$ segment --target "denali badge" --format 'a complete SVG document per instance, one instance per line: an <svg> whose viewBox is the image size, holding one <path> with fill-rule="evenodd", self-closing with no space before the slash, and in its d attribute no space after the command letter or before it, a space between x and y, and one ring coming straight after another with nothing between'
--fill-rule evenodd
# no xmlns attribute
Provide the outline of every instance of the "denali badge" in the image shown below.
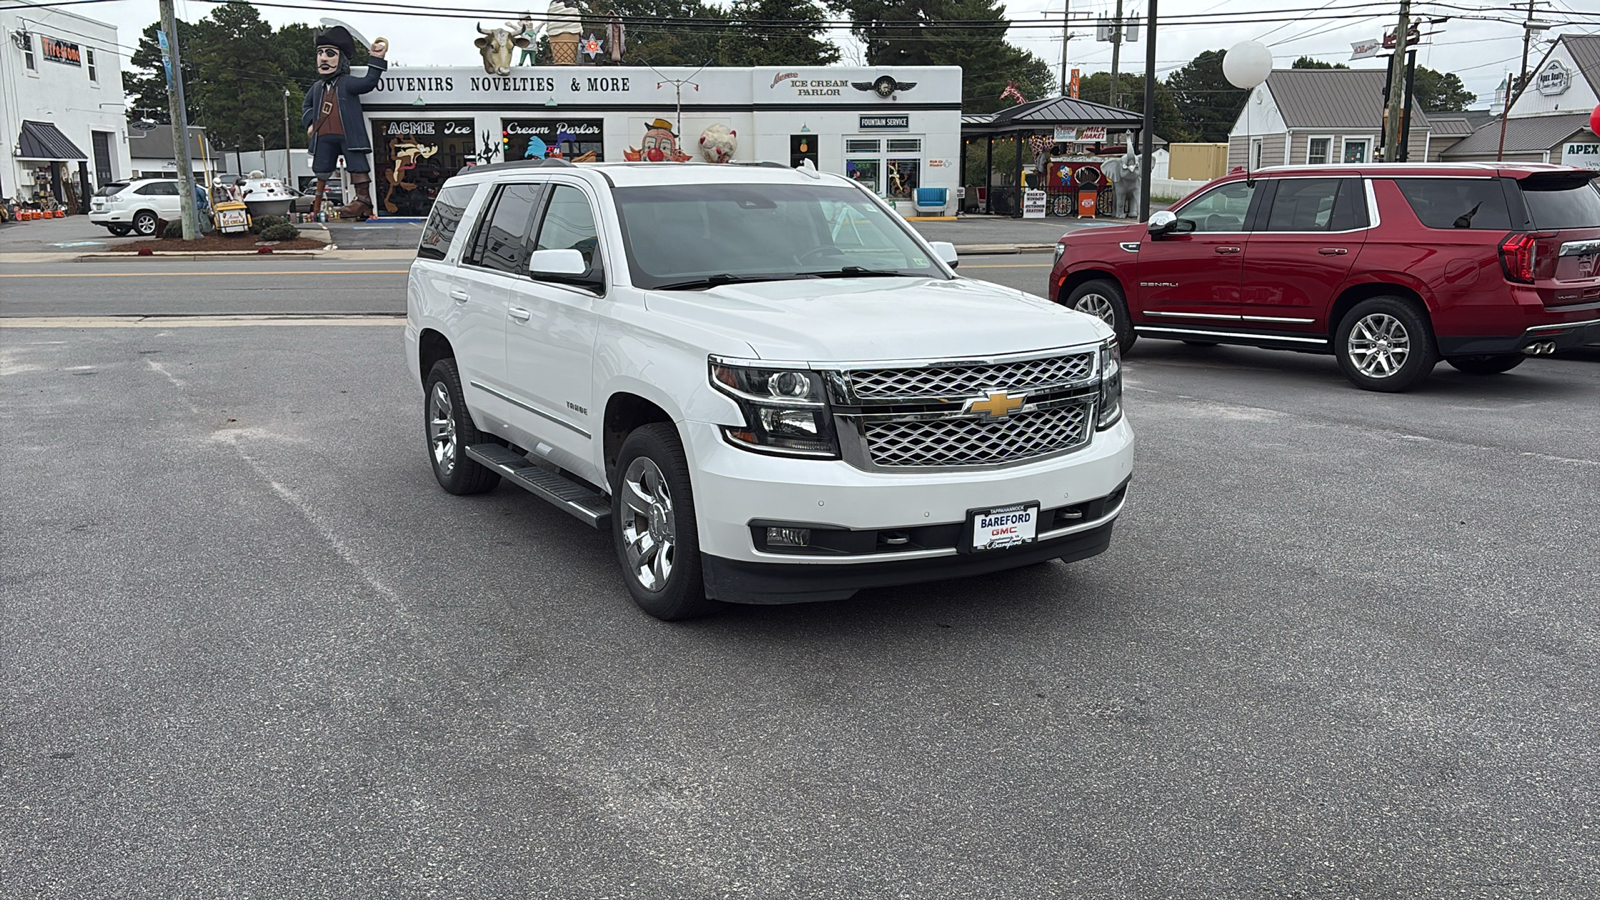
<svg viewBox="0 0 1600 900"><path fill-rule="evenodd" d="M1024 404L1026 394L1012 396L1003 391L988 393L987 398L972 398L967 400L963 407L963 412L986 412L992 417L1004 417L1021 408Z"/></svg>

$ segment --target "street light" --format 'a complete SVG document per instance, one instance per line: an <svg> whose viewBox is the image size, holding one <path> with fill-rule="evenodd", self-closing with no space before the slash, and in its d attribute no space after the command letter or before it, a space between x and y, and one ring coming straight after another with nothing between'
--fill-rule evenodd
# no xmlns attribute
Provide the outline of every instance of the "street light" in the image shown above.
<svg viewBox="0 0 1600 900"><path fill-rule="evenodd" d="M286 87L283 92L285 140L285 167L284 184L293 185L289 120L289 109L288 105L291 94Z"/></svg>

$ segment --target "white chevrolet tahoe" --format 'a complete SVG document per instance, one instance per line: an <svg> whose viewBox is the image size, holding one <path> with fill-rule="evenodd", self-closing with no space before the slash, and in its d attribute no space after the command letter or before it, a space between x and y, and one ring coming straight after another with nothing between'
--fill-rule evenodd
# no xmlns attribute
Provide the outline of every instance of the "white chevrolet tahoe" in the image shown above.
<svg viewBox="0 0 1600 900"><path fill-rule="evenodd" d="M926 242L880 200L845 178L774 165L584 164L546 161L476 167L448 181L438 195L408 279L407 365L423 394L427 445L435 478L451 494L481 493L506 479L611 534L628 589L643 610L667 621L702 614L722 603L778 603L843 599L864 588L978 575L1052 559L1079 560L1106 550L1130 480L1134 436L1122 414L1120 363L1114 333L1103 322L1027 294L958 276L953 246Z"/></svg>

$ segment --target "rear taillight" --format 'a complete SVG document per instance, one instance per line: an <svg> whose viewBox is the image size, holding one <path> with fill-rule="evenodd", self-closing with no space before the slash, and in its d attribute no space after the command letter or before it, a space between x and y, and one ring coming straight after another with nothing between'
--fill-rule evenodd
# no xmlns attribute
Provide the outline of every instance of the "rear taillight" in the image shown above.
<svg viewBox="0 0 1600 900"><path fill-rule="evenodd" d="M1527 233L1514 233L1507 236L1502 242L1499 248L1499 255L1507 280L1531 284L1534 280L1534 265L1536 242L1534 235Z"/></svg>
<svg viewBox="0 0 1600 900"><path fill-rule="evenodd" d="M1499 255L1506 278L1512 281L1530 284L1536 280L1537 243L1542 239L1555 238L1556 234L1526 233L1512 233L1505 237L1499 247Z"/></svg>

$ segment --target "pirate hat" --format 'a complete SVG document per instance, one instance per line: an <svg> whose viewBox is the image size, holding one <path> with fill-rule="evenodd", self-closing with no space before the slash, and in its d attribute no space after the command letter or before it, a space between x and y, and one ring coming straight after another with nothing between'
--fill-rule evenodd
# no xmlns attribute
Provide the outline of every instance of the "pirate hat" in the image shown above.
<svg viewBox="0 0 1600 900"><path fill-rule="evenodd" d="M342 26L334 26L315 35L314 41L316 47L331 46L338 48L345 57L352 57L354 53L354 41L348 30Z"/></svg>

